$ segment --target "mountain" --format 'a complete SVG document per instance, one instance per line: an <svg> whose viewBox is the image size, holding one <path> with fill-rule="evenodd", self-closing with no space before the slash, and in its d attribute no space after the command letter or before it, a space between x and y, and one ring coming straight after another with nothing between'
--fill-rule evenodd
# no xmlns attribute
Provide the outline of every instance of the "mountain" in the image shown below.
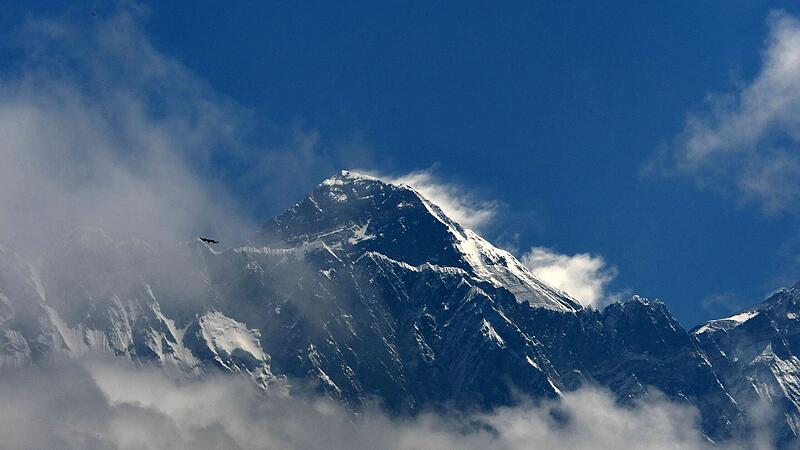
<svg viewBox="0 0 800 450"><path fill-rule="evenodd" d="M160 247L141 241L114 241L101 230L83 229L68 236L62 245L32 263L0 247L0 366L22 366L79 354L102 354L181 369L190 375L221 371L245 374L266 389L289 382L292 390L317 390L357 410L377 401L397 415L438 408L485 409L517 403L520 392L535 398L552 398L586 385L605 386L624 404L660 391L672 400L697 406L705 435L716 441L751 433L756 421L750 412L753 402L766 402L780 409L783 419L772 421L780 442L792 442L798 431L800 388L793 342L798 332L797 288L779 292L763 304L733 317L709 322L689 332L676 321L663 303L636 296L600 310L582 307L575 299L539 280L513 256L448 218L444 212L414 189L345 171L320 183L306 198L266 224L243 245L219 252L201 240Z"/></svg>
<svg viewBox="0 0 800 450"><path fill-rule="evenodd" d="M732 396L742 403L768 405L776 417L770 427L772 432L780 441L785 442L795 439L800 431L800 354L800 283L789 289L783 289L775 293L762 303L726 318L710 321L695 328L692 332Z"/></svg>
<svg viewBox="0 0 800 450"><path fill-rule="evenodd" d="M344 171L339 175L325 180L301 202L266 224L261 231L262 243L276 245L300 246L316 242L322 243L351 258L357 258L368 252L374 252L413 266L428 264L461 269L471 276L509 290L520 302L527 302L533 307L540 307L561 311L575 311L581 308L580 304L565 293L552 288L536 278L511 254L495 247L472 231L465 229L447 217L440 208L429 201L412 188L385 183L375 178Z"/></svg>

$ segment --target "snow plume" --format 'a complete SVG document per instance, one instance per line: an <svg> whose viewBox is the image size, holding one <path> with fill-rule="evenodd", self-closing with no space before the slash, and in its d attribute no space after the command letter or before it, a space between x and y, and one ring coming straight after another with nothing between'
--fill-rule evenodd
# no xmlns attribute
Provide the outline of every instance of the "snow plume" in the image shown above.
<svg viewBox="0 0 800 450"><path fill-rule="evenodd" d="M645 168L644 173L674 174L688 176L704 188L734 192L742 201L755 203L770 213L791 212L800 213L800 157L797 152L800 145L800 23L796 18L781 12L773 12L768 19L770 33L763 52L761 69L753 79L729 93L708 95L706 107L688 115L684 129L672 145L664 148Z"/></svg>
<svg viewBox="0 0 800 450"><path fill-rule="evenodd" d="M441 208L444 213L451 219L468 229L479 230L488 225L495 217L499 208L499 202L481 199L460 185L446 182L436 177L432 170L419 170L398 176L386 176L375 174L371 175L393 184L411 186L429 200Z"/></svg>
<svg viewBox="0 0 800 450"><path fill-rule="evenodd" d="M430 449L448 448L479 449L567 448L698 449L709 447L695 426L696 411L655 396L632 407L618 407L610 395L602 391L586 389L566 394L562 400L499 409L493 412L468 416L448 416L429 413L413 418L393 418L375 408L356 416L327 400L316 398L300 398L260 391L247 381L238 377L211 377L201 380L182 380L163 370L154 370L112 362L89 361L58 364L47 367L6 374L0 378L0 395L4 399L0 414L0 435L4 436L4 445L13 448L241 448L330 449L407 448Z"/></svg>
<svg viewBox="0 0 800 450"><path fill-rule="evenodd" d="M550 285L566 292L586 306L590 305L596 307L603 306L613 301L606 291L606 287L617 275L617 268L608 265L602 256L583 253L572 255L561 254L545 247L535 247L521 257L521 261L526 266L539 278Z"/></svg>

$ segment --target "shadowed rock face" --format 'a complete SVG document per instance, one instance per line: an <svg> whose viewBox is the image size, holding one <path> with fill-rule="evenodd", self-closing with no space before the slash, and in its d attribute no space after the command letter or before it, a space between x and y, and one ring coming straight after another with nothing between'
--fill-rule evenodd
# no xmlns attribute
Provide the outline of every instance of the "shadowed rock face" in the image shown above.
<svg viewBox="0 0 800 450"><path fill-rule="evenodd" d="M179 368L189 373L220 371L244 373L266 388L285 375L297 381L295 390L310 386L357 409L374 400L401 414L437 407L472 409L512 404L522 395L551 398L585 384L606 386L624 403L659 390L672 399L699 407L703 430L715 440L747 432L746 402L768 398L789 414L776 427L785 443L794 436L798 414L796 348L797 311L795 289L784 291L736 319L713 321L687 333L661 302L638 297L597 310L584 308L568 295L541 282L513 257L457 224L415 190L346 171L323 182L301 202L265 224L249 244L219 252L199 240L168 247L155 247L141 241L115 242L96 229L80 232L37 264L28 264L8 250L0 250L0 365L23 366L55 356L94 352Z"/></svg>

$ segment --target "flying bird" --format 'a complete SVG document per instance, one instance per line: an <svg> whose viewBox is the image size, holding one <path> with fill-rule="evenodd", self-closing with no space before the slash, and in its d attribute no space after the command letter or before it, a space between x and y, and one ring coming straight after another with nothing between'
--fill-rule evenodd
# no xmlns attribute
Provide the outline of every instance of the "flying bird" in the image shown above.
<svg viewBox="0 0 800 450"><path fill-rule="evenodd" d="M91 11L91 15L94 17L96 17L96 13L95 11Z"/></svg>
<svg viewBox="0 0 800 450"><path fill-rule="evenodd" d="M212 239L201 237L199 237L200 240L207 243L214 244L218 244L219 242L219 241Z"/></svg>

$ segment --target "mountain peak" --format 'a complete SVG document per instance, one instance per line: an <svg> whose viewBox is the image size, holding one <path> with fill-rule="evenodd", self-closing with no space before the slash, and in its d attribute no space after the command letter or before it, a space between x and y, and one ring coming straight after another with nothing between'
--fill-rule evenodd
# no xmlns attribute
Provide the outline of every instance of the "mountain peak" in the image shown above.
<svg viewBox="0 0 800 450"><path fill-rule="evenodd" d="M436 205L410 186L391 184L370 176L344 170L320 183L305 199L265 224L261 233L262 245L283 247L297 247L320 241L337 253L354 260L368 252L376 252L396 261L416 266L428 263L443 267L462 269L473 277L509 291L521 302L529 302L532 306L564 311L575 311L581 308L580 304L565 293L547 285L533 275L526 267L507 251L497 248L471 230L466 229L451 219Z"/></svg>
<svg viewBox="0 0 800 450"><path fill-rule="evenodd" d="M320 206L317 200L333 199L336 204L350 203L354 201L369 199L379 200L378 205L373 202L373 206L381 208L389 208L396 206L404 209L415 208L421 208L428 214L446 226L453 228L456 233L463 233L464 229L461 225L448 217L443 210L410 185L386 181L377 177L348 170L342 170L337 174L323 180L307 198L315 202L316 207ZM381 195L375 196L375 191L385 191L402 194L408 200L395 205L385 202Z"/></svg>
<svg viewBox="0 0 800 450"><path fill-rule="evenodd" d="M359 173L354 171L346 170L342 170L337 174L324 180L321 184L327 186L343 184L347 182L359 181L360 180L371 181L384 182L377 178L372 176Z"/></svg>
<svg viewBox="0 0 800 450"><path fill-rule="evenodd" d="M781 323L787 320L794 321L800 314L800 282L789 288L782 288L775 291L759 304L737 312L730 316L718 319L713 319L699 325L693 329L693 333L698 334L720 331L721 330L727 332L762 315L766 316L769 323Z"/></svg>

